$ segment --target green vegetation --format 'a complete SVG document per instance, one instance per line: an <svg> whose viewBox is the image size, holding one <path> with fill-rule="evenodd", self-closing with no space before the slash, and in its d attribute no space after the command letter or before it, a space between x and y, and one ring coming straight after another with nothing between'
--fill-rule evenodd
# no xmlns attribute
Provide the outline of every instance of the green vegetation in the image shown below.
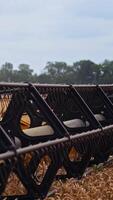
<svg viewBox="0 0 113 200"><path fill-rule="evenodd" d="M68 63L62 62L48 62L43 71L43 73L39 74L34 73L33 69L27 64L21 64L19 65L17 70L13 69L13 64L7 62L1 66L0 71L0 81L13 82L27 82L46 83L52 83L79 84L102 84L102 83L106 84L113 83L113 61L106 60L102 63L101 64L97 64L89 60L82 60L77 62L76 62L71 65L66 64Z"/></svg>

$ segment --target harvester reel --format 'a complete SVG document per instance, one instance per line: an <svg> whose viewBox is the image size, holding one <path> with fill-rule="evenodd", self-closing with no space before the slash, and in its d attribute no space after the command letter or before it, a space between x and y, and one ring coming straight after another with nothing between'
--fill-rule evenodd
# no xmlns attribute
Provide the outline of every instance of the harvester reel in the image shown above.
<svg viewBox="0 0 113 200"><path fill-rule="evenodd" d="M52 85L26 84L1 83L0 86L0 143L0 199L16 200L25 199L38 199L36 198L44 199L47 195L52 183L56 179L62 179L74 177L80 179L83 175L86 169L94 164L98 164L102 162L106 162L113 151L113 85L88 86L70 85L72 86L64 85ZM19 181L19 184L23 186L25 193L14 194L10 194L6 192L9 182L10 177L13 173Z"/></svg>

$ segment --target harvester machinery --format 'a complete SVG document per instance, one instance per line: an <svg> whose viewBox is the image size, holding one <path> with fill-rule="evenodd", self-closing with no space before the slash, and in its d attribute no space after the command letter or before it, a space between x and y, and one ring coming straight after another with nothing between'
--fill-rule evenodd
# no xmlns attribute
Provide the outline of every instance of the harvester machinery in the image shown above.
<svg viewBox="0 0 113 200"><path fill-rule="evenodd" d="M47 195L52 183L56 179L75 178L80 179L84 173L86 169L94 164L105 163L113 153L113 85L56 85L21 83L0 83L0 200L4 199L7 200L17 200L44 199ZM25 192L18 194L10 194L6 189L11 179L12 174L17 177L21 185L25 188ZM43 160L45 164L43 171L42 166Z"/></svg>

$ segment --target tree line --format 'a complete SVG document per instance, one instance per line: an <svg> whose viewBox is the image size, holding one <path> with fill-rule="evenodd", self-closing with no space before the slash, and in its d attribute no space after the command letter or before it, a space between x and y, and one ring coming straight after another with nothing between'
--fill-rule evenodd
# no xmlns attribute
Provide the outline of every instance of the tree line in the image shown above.
<svg viewBox="0 0 113 200"><path fill-rule="evenodd" d="M48 62L44 68L42 73L38 74L34 72L30 65L26 64L20 64L17 69L14 69L13 64L7 62L1 66L0 71L0 82L23 82L44 83L51 83L58 84L56 83L67 84L103 84L101 83L108 84L113 83L113 61L107 60L100 64L95 63L90 60L81 60L77 62L75 62L71 65L69 65L65 62Z"/></svg>

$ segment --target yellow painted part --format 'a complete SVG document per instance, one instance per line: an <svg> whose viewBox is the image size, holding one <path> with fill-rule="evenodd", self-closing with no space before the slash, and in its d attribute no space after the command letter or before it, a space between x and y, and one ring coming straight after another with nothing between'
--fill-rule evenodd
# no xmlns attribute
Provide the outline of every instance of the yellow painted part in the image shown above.
<svg viewBox="0 0 113 200"><path fill-rule="evenodd" d="M24 129L28 129L30 126L30 120L29 116L25 114L26 115L22 115L20 123L21 124L21 128Z"/></svg>
<svg viewBox="0 0 113 200"><path fill-rule="evenodd" d="M2 97L0 100L0 118L2 119L3 116L6 111L10 101L10 97L4 96L6 97Z"/></svg>
<svg viewBox="0 0 113 200"><path fill-rule="evenodd" d="M69 156L70 160L76 160L78 158L78 154L74 147L72 147L69 153Z"/></svg>

